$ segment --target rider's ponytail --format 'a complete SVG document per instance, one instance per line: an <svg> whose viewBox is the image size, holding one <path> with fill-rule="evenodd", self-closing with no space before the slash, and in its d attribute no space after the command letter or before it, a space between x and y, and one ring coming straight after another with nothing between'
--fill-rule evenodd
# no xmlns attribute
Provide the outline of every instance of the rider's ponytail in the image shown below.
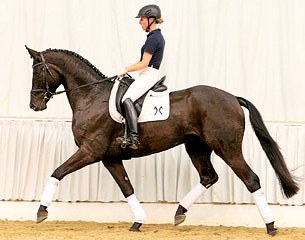
<svg viewBox="0 0 305 240"><path fill-rule="evenodd" d="M165 21L161 18L157 18L159 19L156 19L156 23L159 24L163 23Z"/></svg>

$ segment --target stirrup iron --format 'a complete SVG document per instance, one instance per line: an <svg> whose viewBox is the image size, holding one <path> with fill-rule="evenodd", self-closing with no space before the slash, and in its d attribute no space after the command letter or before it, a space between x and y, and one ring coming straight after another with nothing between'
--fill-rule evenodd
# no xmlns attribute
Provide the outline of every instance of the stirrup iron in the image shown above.
<svg viewBox="0 0 305 240"><path fill-rule="evenodd" d="M126 148L127 145L128 147L129 143L127 134L128 130L127 127L128 129L128 127L126 123L123 123L122 126L124 129L124 135L120 137L117 137L116 140L121 143L121 148Z"/></svg>

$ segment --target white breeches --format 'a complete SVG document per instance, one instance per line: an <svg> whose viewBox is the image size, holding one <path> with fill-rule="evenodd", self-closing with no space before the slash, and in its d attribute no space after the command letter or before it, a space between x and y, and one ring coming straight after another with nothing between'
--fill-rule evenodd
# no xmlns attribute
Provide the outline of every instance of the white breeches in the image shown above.
<svg viewBox="0 0 305 240"><path fill-rule="evenodd" d="M125 99L129 98L134 102L158 82L159 78L159 70L154 68L148 67L147 67L139 73L139 75L131 85L126 92L122 99L123 103Z"/></svg>

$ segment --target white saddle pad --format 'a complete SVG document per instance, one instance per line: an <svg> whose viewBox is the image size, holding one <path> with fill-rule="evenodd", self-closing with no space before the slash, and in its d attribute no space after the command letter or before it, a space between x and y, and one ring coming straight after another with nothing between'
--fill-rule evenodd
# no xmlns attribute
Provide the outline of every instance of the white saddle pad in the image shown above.
<svg viewBox="0 0 305 240"><path fill-rule="evenodd" d="M137 122L144 122L155 121L166 120L169 116L170 111L169 90L162 92L157 92L149 91L145 98L140 115ZM124 122L125 120L121 114L117 111L116 104L115 99L116 101L116 95L119 84L119 80L116 80L112 89L109 101L109 112L112 119L117 122L120 123Z"/></svg>

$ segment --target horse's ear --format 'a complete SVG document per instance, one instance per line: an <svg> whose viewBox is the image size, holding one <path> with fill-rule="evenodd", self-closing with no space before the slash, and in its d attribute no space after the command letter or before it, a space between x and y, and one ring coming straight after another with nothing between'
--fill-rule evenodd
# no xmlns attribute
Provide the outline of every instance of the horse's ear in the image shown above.
<svg viewBox="0 0 305 240"><path fill-rule="evenodd" d="M25 45L26 48L31 56L31 58L35 59L39 56L39 52L38 52L34 50L29 48Z"/></svg>

